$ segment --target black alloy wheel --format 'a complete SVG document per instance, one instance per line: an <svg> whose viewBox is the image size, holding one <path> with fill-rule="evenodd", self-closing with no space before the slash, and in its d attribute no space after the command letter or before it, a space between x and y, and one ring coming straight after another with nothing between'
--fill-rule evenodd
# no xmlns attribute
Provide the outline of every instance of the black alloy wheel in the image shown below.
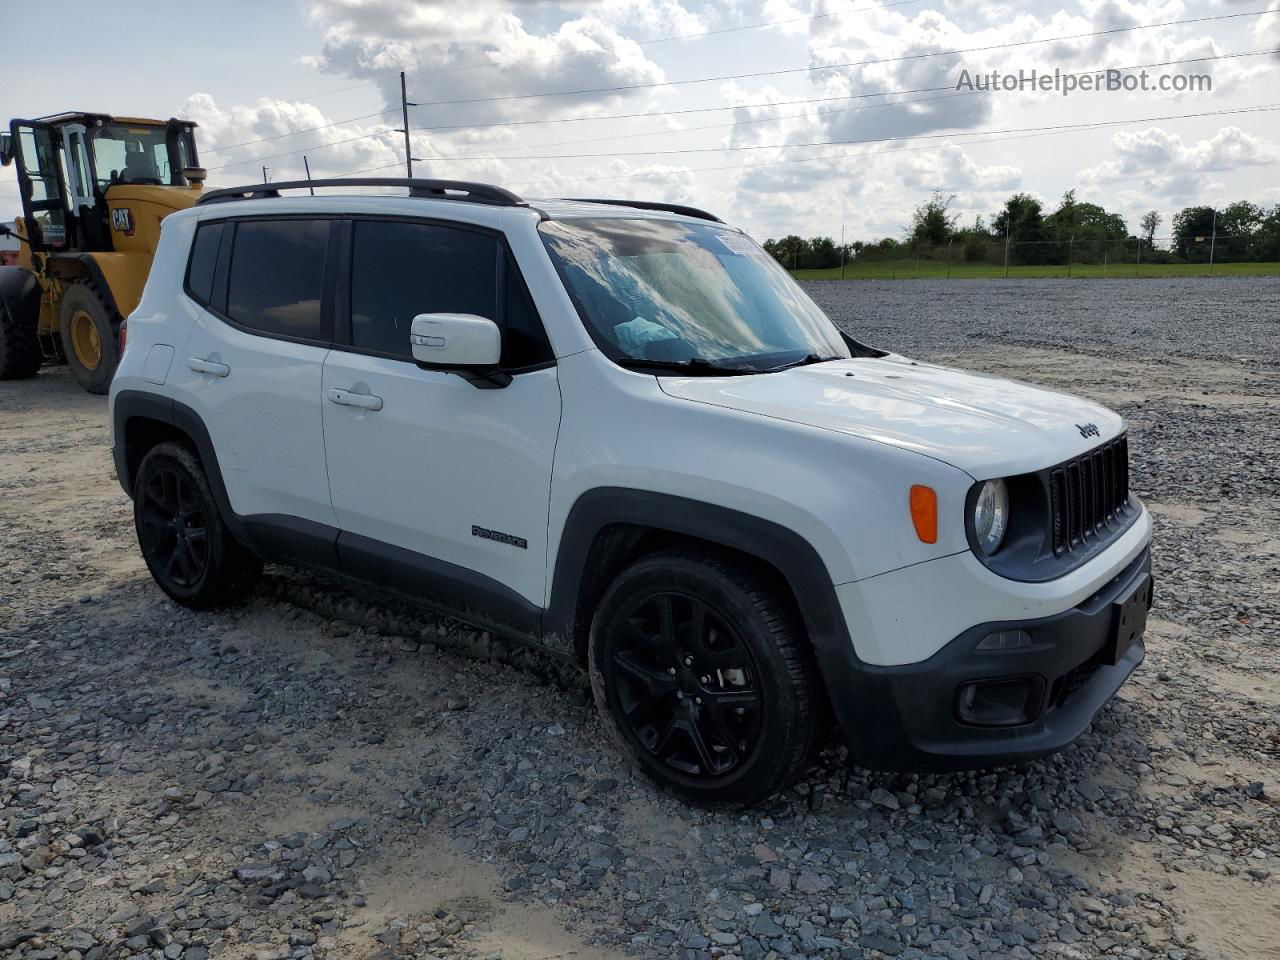
<svg viewBox="0 0 1280 960"><path fill-rule="evenodd" d="M658 593L638 598L619 618L620 635L614 647L613 660L621 709L631 733L659 762L689 776L721 777L734 771L757 748L763 715L763 696L758 681L758 667L744 643L721 615L699 598L675 593Z"/></svg>
<svg viewBox="0 0 1280 960"><path fill-rule="evenodd" d="M646 556L619 573L596 607L588 642L588 664L593 695L607 730L640 770L667 788L701 804L747 806L789 786L807 767L817 740L820 697L817 674L803 625L784 582L766 568L734 556L694 547L672 549Z"/></svg>
<svg viewBox="0 0 1280 960"><path fill-rule="evenodd" d="M156 445L142 458L133 483L135 529L143 557L156 583L174 600L186 606L201 609L239 601L250 592L262 570L262 561L233 537L223 521L203 467L192 449L180 443L167 442Z"/></svg>
<svg viewBox="0 0 1280 960"><path fill-rule="evenodd" d="M168 579L176 586L188 589L196 587L207 571L209 559L209 542L206 514L192 482L175 464L162 466L149 474L146 487L139 491L139 535L143 552L155 561Z"/></svg>

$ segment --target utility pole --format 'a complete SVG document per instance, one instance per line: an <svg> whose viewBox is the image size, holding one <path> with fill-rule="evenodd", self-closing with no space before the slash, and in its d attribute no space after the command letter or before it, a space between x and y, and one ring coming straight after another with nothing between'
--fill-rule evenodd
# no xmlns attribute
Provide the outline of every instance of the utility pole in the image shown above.
<svg viewBox="0 0 1280 960"><path fill-rule="evenodd" d="M1216 208L1214 210L1211 231L1211 243L1209 261L1209 275L1213 275L1214 258L1216 241L1216 223L1217 213Z"/></svg>
<svg viewBox="0 0 1280 960"><path fill-rule="evenodd" d="M268 173L268 167L264 165L262 167L263 182L264 184L269 182Z"/></svg>
<svg viewBox="0 0 1280 960"><path fill-rule="evenodd" d="M845 279L845 261L846 257L845 240L845 226L842 222L841 239L841 246L840 277L841 281Z"/></svg>
<svg viewBox="0 0 1280 960"><path fill-rule="evenodd" d="M417 104L407 102L406 81L405 73L400 71L400 81L402 100L402 108L403 130L405 146L405 152L406 174L408 178L413 178L413 159L411 155L411 149L410 132L408 116L408 106Z"/></svg>
<svg viewBox="0 0 1280 960"><path fill-rule="evenodd" d="M1138 277L1140 273L1140 266L1142 246L1142 241L1139 236L1137 246L1137 253L1135 267L1135 277Z"/></svg>
<svg viewBox="0 0 1280 960"><path fill-rule="evenodd" d="M309 168L309 164L307 156L303 154L304 167L306 174L306 179L310 185L311 177ZM309 186L310 195L314 196L314 186Z"/></svg>
<svg viewBox="0 0 1280 960"><path fill-rule="evenodd" d="M1072 257L1074 237L1074 233L1072 233L1069 238L1068 259L1067 268L1068 266L1068 278L1071 278L1072 274Z"/></svg>
<svg viewBox="0 0 1280 960"><path fill-rule="evenodd" d="M1009 255L1010 233L1011 216L1006 213L1006 239L1004 255L1004 278L1008 279L1009 263Z"/></svg>
<svg viewBox="0 0 1280 960"><path fill-rule="evenodd" d="M954 241L954 237L950 237L948 241L947 270L946 278L951 279L951 269L952 247Z"/></svg>

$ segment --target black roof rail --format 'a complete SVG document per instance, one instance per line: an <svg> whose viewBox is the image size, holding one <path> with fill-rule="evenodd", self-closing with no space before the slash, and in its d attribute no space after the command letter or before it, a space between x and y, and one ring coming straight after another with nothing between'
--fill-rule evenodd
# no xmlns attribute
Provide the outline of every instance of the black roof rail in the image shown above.
<svg viewBox="0 0 1280 960"><path fill-rule="evenodd" d="M683 205L649 201L585 198L563 198L575 202L579 202L631 207L633 208L668 212L720 223L724 222L718 217L710 213L697 208Z"/></svg>
<svg viewBox="0 0 1280 960"><path fill-rule="evenodd" d="M433 199L448 199L502 206L520 206L526 204L520 197L500 187L488 184L450 180L409 178L335 178L265 183L207 191L198 199L197 204L226 202L245 199L278 198L281 190L306 189L321 187L407 187L411 197Z"/></svg>

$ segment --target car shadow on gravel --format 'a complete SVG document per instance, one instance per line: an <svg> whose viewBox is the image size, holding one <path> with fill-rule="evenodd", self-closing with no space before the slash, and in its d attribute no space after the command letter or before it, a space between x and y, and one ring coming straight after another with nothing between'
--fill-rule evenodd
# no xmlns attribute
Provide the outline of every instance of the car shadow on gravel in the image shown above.
<svg viewBox="0 0 1280 960"><path fill-rule="evenodd" d="M658 957L765 956L1025 956L1034 944L1104 942L1139 946L1171 939L1173 910L1157 892L1129 889L1081 866L1126 858L1132 827L1122 812L1145 776L1147 711L1121 697L1064 755L1008 769L941 776L884 775L847 766L841 749L828 749L796 788L755 810L707 812L659 792L619 757L597 721L582 677L457 623L385 604L310 576L272 570L255 599L241 608L199 615L174 606L147 581L132 579L85 603L64 606L9 634L7 734L10 841L45 851L33 871L21 865L0 923L19 912L59 931L87 923L100 943L126 941L137 919L198 920L188 950L229 942L271 946L321 936L336 948L388 946L403 954L465 955L472 935L446 901L404 896L395 917L370 911L370 889L407 861L436 872L446 857L486 864L499 880L498 900L554 906L564 923L598 948ZM129 881L95 885L113 861ZM68 862L89 885L58 886ZM11 824L39 824L19 838Z"/></svg>

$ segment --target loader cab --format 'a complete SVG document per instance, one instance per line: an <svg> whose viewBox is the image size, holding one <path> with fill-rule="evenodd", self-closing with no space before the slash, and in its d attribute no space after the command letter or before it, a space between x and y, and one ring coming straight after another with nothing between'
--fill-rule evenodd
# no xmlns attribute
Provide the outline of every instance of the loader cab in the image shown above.
<svg viewBox="0 0 1280 960"><path fill-rule="evenodd" d="M16 164L22 215L13 227L0 223L0 231L19 240L17 265L0 268L0 380L35 376L43 361L66 361L83 387L93 393L106 393L122 348L120 331L125 319L138 305L159 241L162 220L173 212L192 206L200 196L205 173L198 165L193 122L175 119L165 121L87 113L66 113L29 120L13 119L0 139L0 164Z"/></svg>
<svg viewBox="0 0 1280 960"><path fill-rule="evenodd" d="M205 174L199 169L192 122L179 120L159 121L84 113L66 113L34 120L12 119L7 133L0 137L0 163L16 161L23 217L32 253L113 251L118 247L113 235L113 216L107 194L116 185L189 188L202 182Z"/></svg>

